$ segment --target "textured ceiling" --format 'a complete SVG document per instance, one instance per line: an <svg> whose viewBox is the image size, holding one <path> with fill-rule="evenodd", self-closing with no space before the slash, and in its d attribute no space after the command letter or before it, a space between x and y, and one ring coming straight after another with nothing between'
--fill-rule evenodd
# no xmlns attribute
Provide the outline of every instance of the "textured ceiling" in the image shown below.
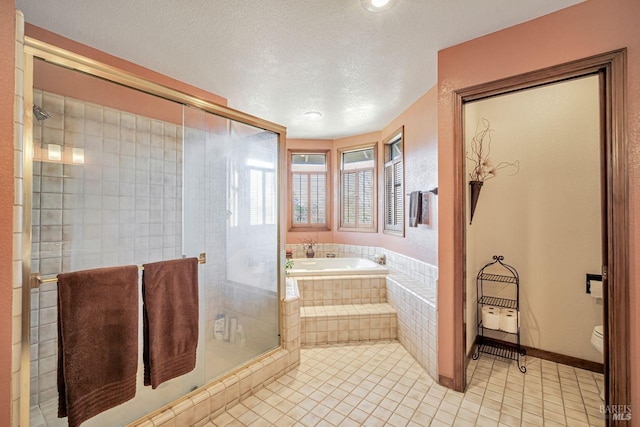
<svg viewBox="0 0 640 427"><path fill-rule="evenodd" d="M373 14L363 8L360 0L83 0L17 0L17 7L23 11L28 22L227 98L229 106L286 126L289 138L333 138L380 130L436 83L438 50L523 22L582 1L578 0L398 0L390 10ZM322 111L322 117L316 120L305 117L304 113L311 110Z"/></svg>

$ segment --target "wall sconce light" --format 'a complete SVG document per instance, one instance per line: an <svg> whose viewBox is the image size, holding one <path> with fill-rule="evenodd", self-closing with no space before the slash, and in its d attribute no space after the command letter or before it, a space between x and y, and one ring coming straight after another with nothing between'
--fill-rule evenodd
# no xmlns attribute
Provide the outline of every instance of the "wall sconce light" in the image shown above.
<svg viewBox="0 0 640 427"><path fill-rule="evenodd" d="M84 150L80 148L73 148L72 151L72 162L74 163L83 164L84 162Z"/></svg>
<svg viewBox="0 0 640 427"><path fill-rule="evenodd" d="M54 161L61 161L62 159L62 148L60 145L52 144L48 144L48 159Z"/></svg>

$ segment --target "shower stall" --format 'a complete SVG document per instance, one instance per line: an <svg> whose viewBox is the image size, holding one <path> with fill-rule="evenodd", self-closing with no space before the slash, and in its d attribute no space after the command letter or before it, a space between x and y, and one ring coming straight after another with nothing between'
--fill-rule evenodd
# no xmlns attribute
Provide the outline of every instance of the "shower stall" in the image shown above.
<svg viewBox="0 0 640 427"><path fill-rule="evenodd" d="M281 169L284 128L223 107L218 107L132 78L130 86L124 76L108 77L98 65L95 71L62 61L50 51L27 55L27 70L31 64L33 80L25 91L25 105L34 104L32 126L25 122L26 155L25 164L25 230L23 244L26 306L26 344L23 338L23 374L28 373L30 426L67 426L66 419L57 419L57 286L55 277L58 273L121 265L139 264L185 257L202 257L199 269L199 335L196 367L192 372L164 383L156 391L142 385L142 317L140 309L137 391L134 399L85 421L86 426L123 425L157 409L280 345L279 322L279 297L282 244L279 225Z"/></svg>

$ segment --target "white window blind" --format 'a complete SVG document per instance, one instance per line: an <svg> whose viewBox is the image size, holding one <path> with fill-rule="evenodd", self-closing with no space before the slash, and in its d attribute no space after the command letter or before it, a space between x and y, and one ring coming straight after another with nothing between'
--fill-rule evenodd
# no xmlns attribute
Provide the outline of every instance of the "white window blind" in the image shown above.
<svg viewBox="0 0 640 427"><path fill-rule="evenodd" d="M276 194L275 181L275 173L271 171L267 171L258 169L249 169L249 176L250 192L249 207L250 225L271 225L276 223L276 207L275 198Z"/></svg>
<svg viewBox="0 0 640 427"><path fill-rule="evenodd" d="M342 226L355 227L356 225L356 172L342 172Z"/></svg>
<svg viewBox="0 0 640 427"><path fill-rule="evenodd" d="M264 185L265 189L264 206L264 223L270 225L276 224L277 205L276 200L276 176L274 172L264 172L265 183Z"/></svg>
<svg viewBox="0 0 640 427"><path fill-rule="evenodd" d="M374 189L375 181L374 177L375 165L375 156L373 147L349 151L341 153L341 227L345 228L366 229L371 229L375 228L374 219L374 197L375 193Z"/></svg>
<svg viewBox="0 0 640 427"><path fill-rule="evenodd" d="M385 161L384 174L385 190L384 188L385 198L384 214L385 222L385 230L396 232L403 232L404 208L403 162L402 151L402 138L400 136L385 146Z"/></svg>
<svg viewBox="0 0 640 427"><path fill-rule="evenodd" d="M262 213L263 207L263 196L264 198L263 187L262 172L258 170L252 169L250 171L250 225L259 225L263 224L264 220Z"/></svg>
<svg viewBox="0 0 640 427"><path fill-rule="evenodd" d="M374 207L373 198L374 193L373 188L374 182L373 169L369 170L365 170L358 173L358 191L357 195L358 199L358 224L366 228L371 228L373 225L373 211Z"/></svg>
<svg viewBox="0 0 640 427"><path fill-rule="evenodd" d="M327 222L327 169L326 154L322 153L313 153L309 154L292 154L291 161L292 199L292 226L302 226L317 227L326 226Z"/></svg>

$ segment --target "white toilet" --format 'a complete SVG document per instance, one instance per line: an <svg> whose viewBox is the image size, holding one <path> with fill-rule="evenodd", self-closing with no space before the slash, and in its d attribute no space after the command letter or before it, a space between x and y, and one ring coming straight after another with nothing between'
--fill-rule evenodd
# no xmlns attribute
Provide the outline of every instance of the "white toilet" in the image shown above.
<svg viewBox="0 0 640 427"><path fill-rule="evenodd" d="M594 348L603 356L603 346L604 330L602 325L598 325L594 327L591 338L591 343ZM600 398L604 401L604 388L600 394Z"/></svg>

